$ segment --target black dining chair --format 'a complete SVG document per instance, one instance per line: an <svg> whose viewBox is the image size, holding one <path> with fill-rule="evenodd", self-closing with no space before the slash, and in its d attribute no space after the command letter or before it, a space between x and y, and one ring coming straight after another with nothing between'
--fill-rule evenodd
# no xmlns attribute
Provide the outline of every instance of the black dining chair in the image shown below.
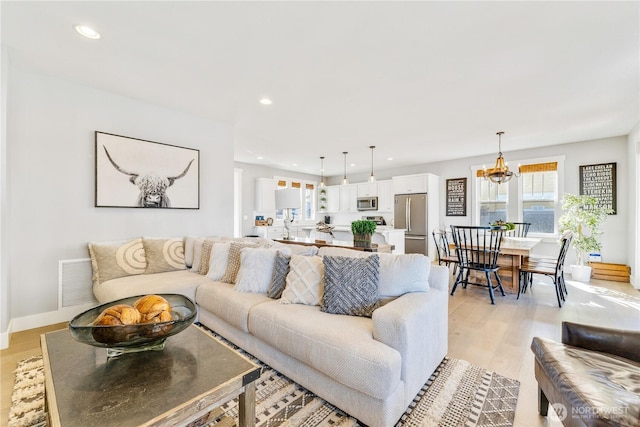
<svg viewBox="0 0 640 427"><path fill-rule="evenodd" d="M572 238L572 234L566 234L561 239L561 247L557 259L542 257L529 257L524 260L520 268L519 275L518 293L517 300L521 294L526 292L527 287L532 286L533 280L533 274L539 274L551 277L554 285L559 306L562 307L562 302L566 301L565 298L568 294L564 277L564 266L566 255L570 246Z"/></svg>
<svg viewBox="0 0 640 427"><path fill-rule="evenodd" d="M501 242L504 231L499 228L488 226L451 226L455 249L459 265L459 271L452 289L451 294L453 296L458 285L466 288L468 284L488 287L491 303L495 305L494 289L499 289L502 296L506 296L498 272L499 268L498 260ZM471 271L484 272L486 279L486 283L470 282ZM493 285L491 278L492 272L498 284Z"/></svg>
<svg viewBox="0 0 640 427"><path fill-rule="evenodd" d="M511 223L515 225L515 229L507 231L507 235L510 237L527 237L531 223L523 222L512 222L514 223Z"/></svg>
<svg viewBox="0 0 640 427"><path fill-rule="evenodd" d="M446 231L444 230L433 230L432 233L436 248L437 252L439 266L445 264L448 268L452 264L454 265L453 274L454 276L456 274L458 265L458 258L454 253L452 256L450 246Z"/></svg>

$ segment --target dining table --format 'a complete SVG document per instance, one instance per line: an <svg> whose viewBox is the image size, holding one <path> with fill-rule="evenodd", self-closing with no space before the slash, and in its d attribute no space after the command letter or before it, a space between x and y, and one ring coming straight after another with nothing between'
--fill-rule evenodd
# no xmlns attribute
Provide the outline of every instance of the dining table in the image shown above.
<svg viewBox="0 0 640 427"><path fill-rule="evenodd" d="M528 237L519 237L503 236L501 243L498 264L500 268L498 272L502 281L503 287L507 292L513 293L517 293L519 281L519 272L523 258L530 256L534 247L542 241L542 238ZM455 252L455 244L449 244L453 255Z"/></svg>
<svg viewBox="0 0 640 427"><path fill-rule="evenodd" d="M502 279L504 277L510 279L509 281L503 281L503 288L512 292L518 292L519 272L523 258L529 256L536 245L542 241L542 238L526 237L514 237L506 236L502 238L498 263L500 267L499 273Z"/></svg>

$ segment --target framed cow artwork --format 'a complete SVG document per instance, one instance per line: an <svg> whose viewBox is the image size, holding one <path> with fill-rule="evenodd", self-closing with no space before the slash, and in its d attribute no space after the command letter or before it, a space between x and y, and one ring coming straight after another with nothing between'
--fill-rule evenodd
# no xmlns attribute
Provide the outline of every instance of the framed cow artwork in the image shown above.
<svg viewBox="0 0 640 427"><path fill-rule="evenodd" d="M95 131L95 207L165 208L182 209L199 209L199 150Z"/></svg>

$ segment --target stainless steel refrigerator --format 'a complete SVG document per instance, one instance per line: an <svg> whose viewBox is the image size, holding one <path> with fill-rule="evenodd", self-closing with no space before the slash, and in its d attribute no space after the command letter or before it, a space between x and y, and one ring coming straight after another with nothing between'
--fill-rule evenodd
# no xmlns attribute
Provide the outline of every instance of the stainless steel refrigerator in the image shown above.
<svg viewBox="0 0 640 427"><path fill-rule="evenodd" d="M397 194L394 199L394 229L405 229L405 253L418 253L428 255L429 240L428 236L427 215L427 194Z"/></svg>

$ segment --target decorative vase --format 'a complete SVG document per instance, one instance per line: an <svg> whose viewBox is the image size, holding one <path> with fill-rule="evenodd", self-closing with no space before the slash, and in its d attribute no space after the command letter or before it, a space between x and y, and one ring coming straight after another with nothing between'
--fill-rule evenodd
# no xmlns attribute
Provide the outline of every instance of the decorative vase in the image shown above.
<svg viewBox="0 0 640 427"><path fill-rule="evenodd" d="M581 282L589 282L591 277L592 267L588 266L578 265L571 265L570 267L572 279Z"/></svg>
<svg viewBox="0 0 640 427"><path fill-rule="evenodd" d="M369 234L354 234L353 237L353 241L354 247L361 248L370 248L371 246L371 235Z"/></svg>

